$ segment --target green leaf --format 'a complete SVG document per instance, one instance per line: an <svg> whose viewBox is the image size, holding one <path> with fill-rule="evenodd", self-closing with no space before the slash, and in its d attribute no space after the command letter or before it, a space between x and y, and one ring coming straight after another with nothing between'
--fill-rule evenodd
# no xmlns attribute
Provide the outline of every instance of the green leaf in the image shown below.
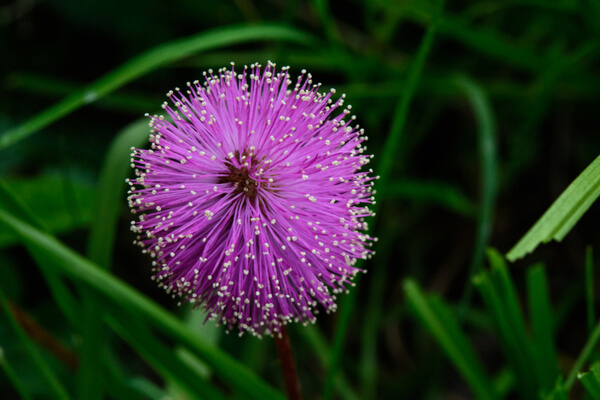
<svg viewBox="0 0 600 400"><path fill-rule="evenodd" d="M14 230L30 246L38 248L57 260L56 266L67 276L79 284L83 284L96 292L108 301L142 318L165 335L181 345L187 347L209 366L215 373L247 398L256 399L283 399L282 395L259 378L251 371L220 350L209 345L203 341L181 322L161 307L126 284L101 269L96 265L67 247L50 235L42 232L16 218L0 208L0 224L4 224ZM122 324L128 324L126 320L118 322Z"/></svg>
<svg viewBox="0 0 600 400"><path fill-rule="evenodd" d="M417 283L411 280L406 280L403 285L407 300L414 309L419 318L435 338L448 357L472 389L476 397L483 400L498 399L489 379L485 374L485 370L477 358L469 340L460 329L455 318L441 299L433 297L427 298L422 292Z"/></svg>
<svg viewBox="0 0 600 400"><path fill-rule="evenodd" d="M111 314L106 316L108 324L136 350L156 371L169 380L174 382L181 388L185 389L186 397L209 399L224 399L224 397L218 389L190 367L177 355L174 356L173 349L166 346L157 339L148 328L145 323L138 319L134 319L133 323L125 325L120 322L132 318L130 314L123 314L117 318L118 311Z"/></svg>
<svg viewBox="0 0 600 400"><path fill-rule="evenodd" d="M4 133L0 138L0 150L18 142L83 106L93 102L132 81L160 67L199 52L231 45L262 40L280 40L307 44L314 43L315 39L307 34L291 28L283 26L265 24L261 25L222 27L185 38L166 43L149 50L130 60L81 91L72 94L53 106L36 115L21 125Z"/></svg>
<svg viewBox="0 0 600 400"><path fill-rule="evenodd" d="M480 183L480 205L477 217L477 234L472 253L468 276L474 276L481 268L484 258L484 250L488 243L492 230L494 205L497 197L497 163L496 125L493 115L492 108L484 91L474 82L465 77L460 77L454 82L465 94L473 112L477 126L477 137L479 161L481 166ZM461 300L461 311L459 315L461 318L470 303L473 289L470 280Z"/></svg>
<svg viewBox="0 0 600 400"><path fill-rule="evenodd" d="M594 202L600 194L600 155L575 179L534 225L509 252L506 256L509 261L513 262L531 252L541 243L546 243L552 239L561 241Z"/></svg>
<svg viewBox="0 0 600 400"><path fill-rule="evenodd" d="M131 173L130 162L131 147L141 147L148 141L149 133L148 120L143 119L129 125L120 132L112 142L105 158L96 192L90 235L88 241L88 255L90 260L104 269L110 269L113 250L117 219L122 206L125 202L125 178ZM103 389L101 377L103 369L100 352L104 349L106 337L102 321L99 317L101 308L96 297L83 291L83 328L82 332L83 342L80 353L79 386L79 394L82 399L99 400L103 398Z"/></svg>
<svg viewBox="0 0 600 400"><path fill-rule="evenodd" d="M330 359L330 351L325 339L322 334L315 325L311 325L309 324L297 330L301 338L305 339L305 347L313 350L313 354L318 360L325 370L328 368L328 363ZM352 388L343 371L339 371L335 381L335 386L341 397L346 400L358 400L359 398Z"/></svg>
<svg viewBox="0 0 600 400"><path fill-rule="evenodd" d="M69 321L74 326L78 326L79 322L76 303L70 290L53 270L52 266L48 266L52 261L39 252L34 249L30 249L31 254L40 267L42 273L59 307ZM46 231L48 230L45 223L32 210L4 181L0 179L0 207L10 211L15 215L29 222L34 226ZM13 233L9 231L4 231L8 237L14 237ZM2 232L2 225L0 225L0 232Z"/></svg>
<svg viewBox="0 0 600 400"><path fill-rule="evenodd" d="M112 256L117 219L120 211L126 203L124 194L126 185L125 180L131 173L130 162L132 147L143 147L148 141L150 130L146 118L135 122L124 128L112 142L105 158L96 192L94 210L90 236L88 243L88 254L90 259L104 269L109 268Z"/></svg>
<svg viewBox="0 0 600 400"><path fill-rule="evenodd" d="M541 264L528 269L527 276L527 282L529 298L529 305L533 335L533 352L535 360L535 369L538 373L538 378L543 392L547 393L551 391L559 375L558 371L556 349L554 336L555 328L555 324L549 296L548 284L544 267Z"/></svg>
<svg viewBox="0 0 600 400"><path fill-rule="evenodd" d="M13 385L15 389L19 395L23 400L31 400L32 398L26 386L23 382L19 376L14 370L11 365L8 361L5 355L2 347L0 347L0 369L4 372L8 379Z"/></svg>
<svg viewBox="0 0 600 400"><path fill-rule="evenodd" d="M30 357L49 387L53 397L60 400L69 400L70 396L62 384L57 377L55 373L46 362L40 353L36 345L29 337L15 318L11 310L6 297L4 293L4 289L0 285L0 308L8 320L10 326L15 332L23 347Z"/></svg>
<svg viewBox="0 0 600 400"><path fill-rule="evenodd" d="M590 245L586 249L585 277L586 296L587 312L587 319L589 332L591 333L595 324L596 316L595 318L594 285L594 268L593 249Z"/></svg>
<svg viewBox="0 0 600 400"><path fill-rule="evenodd" d="M52 98L59 98L77 92L81 92L83 85L68 81L56 76L46 76L28 73L16 73L8 76L7 81L10 81L11 86L16 90ZM122 113L134 114L138 116L156 108L162 101L162 93L156 95L156 99L149 98L139 93L122 93L120 92L107 95L94 103L95 107L101 108ZM227 63L231 60L238 60L235 58L228 58Z"/></svg>

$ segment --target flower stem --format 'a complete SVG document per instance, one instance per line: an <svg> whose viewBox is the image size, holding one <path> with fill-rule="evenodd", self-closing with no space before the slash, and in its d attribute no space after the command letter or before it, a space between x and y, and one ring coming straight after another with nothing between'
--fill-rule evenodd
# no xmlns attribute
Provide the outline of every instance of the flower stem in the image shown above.
<svg viewBox="0 0 600 400"><path fill-rule="evenodd" d="M275 342L279 357L284 378L288 400L301 400L301 396L300 383L298 378L294 361L290 342L285 325L282 325L280 334L275 336Z"/></svg>

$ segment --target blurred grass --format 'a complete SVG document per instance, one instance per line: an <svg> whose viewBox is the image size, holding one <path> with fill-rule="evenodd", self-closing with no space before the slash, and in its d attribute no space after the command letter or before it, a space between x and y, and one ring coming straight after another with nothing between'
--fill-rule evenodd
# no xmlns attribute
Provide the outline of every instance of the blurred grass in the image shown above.
<svg viewBox="0 0 600 400"><path fill-rule="evenodd" d="M561 228L562 243L544 246L508 269L499 253L490 253L491 269L481 269L485 248L491 244L504 253L599 152L597 105L600 94L598 4L597 0L450 2L439 12L438 0L243 2L208 3L176 0L168 7L139 0L74 3L63 0L21 8L23 1L0 6L0 48L3 52L0 109L0 289L77 355L82 367L74 373L0 314L0 342L7 358L1 358L0 392L24 398L180 398L279 398L282 385L271 342L218 334L223 329L172 316L147 298L172 306L163 293L157 294L148 277L149 261L132 250L123 189L131 146L142 146L148 131L145 121L130 125L132 118L159 108L166 90L199 77L204 69L272 60L296 73L306 67L322 85L344 91L369 139L377 183L377 220L371 222L371 234L379 237L374 260L361 264L368 272L347 295L340 295L338 315L320 315L316 326L291 330L306 398L460 398L470 391L479 398L585 399L598 397L595 271L591 249L598 241L595 202L595 161L587 171L589 181L576 185L575 195L558 202L550 219L539 219L547 229ZM508 252L511 261L549 239L538 230L524 252ZM474 275L481 297L470 286ZM174 314L188 315L187 307Z"/></svg>

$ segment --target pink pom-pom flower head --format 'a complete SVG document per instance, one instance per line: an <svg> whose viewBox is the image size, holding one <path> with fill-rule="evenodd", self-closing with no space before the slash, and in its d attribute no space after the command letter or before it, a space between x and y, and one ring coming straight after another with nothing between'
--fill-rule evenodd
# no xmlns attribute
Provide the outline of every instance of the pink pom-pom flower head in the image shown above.
<svg viewBox="0 0 600 400"><path fill-rule="evenodd" d="M313 322L319 303L328 311L336 309L335 294L346 289L359 269L355 267L356 259L371 257L371 238L365 233L367 225L363 218L373 215L367 205L373 202L371 190L374 178L361 169L373 156L363 154L365 137L362 130L353 125L349 106L341 111L344 96L334 102L334 89L324 95L304 70L294 84L287 67L278 71L270 61L264 71L257 63L237 74L234 68L205 73L205 83L190 82L185 92L178 89L167 94L174 105L162 104L167 116L151 116L151 150L134 149L132 162L137 176L130 181L129 202L132 212L140 214L138 221L132 222L132 230L138 234L137 244L153 257L154 279L172 295L207 309L209 318L218 320L229 329L238 327L240 334L247 331L259 335L279 333L281 325L292 321Z"/></svg>

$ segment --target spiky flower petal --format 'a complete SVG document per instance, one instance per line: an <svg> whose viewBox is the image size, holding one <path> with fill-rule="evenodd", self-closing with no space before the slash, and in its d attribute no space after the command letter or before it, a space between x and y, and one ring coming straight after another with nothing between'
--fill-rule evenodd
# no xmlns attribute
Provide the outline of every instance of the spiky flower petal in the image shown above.
<svg viewBox="0 0 600 400"><path fill-rule="evenodd" d="M258 335L278 333L281 325L291 321L314 321L318 303L328 311L336 309L335 294L346 289L357 272L356 259L370 257L370 237L363 233L367 229L364 217L370 216L372 177L361 169L372 157L363 153L364 131L351 125L350 106L339 113L344 97L332 101L333 90L324 95L304 70L293 84L287 67L278 72L271 62L263 71L258 63L236 75L234 67L205 75L205 83L191 82L184 93L178 89L167 94L175 106L163 105L168 116L151 116L151 150L134 149L132 162L138 178L132 180L129 201L133 212L141 214L138 222L132 222L132 230L139 234L137 243L154 258L154 278L173 296L200 305L229 329L236 327Z"/></svg>

